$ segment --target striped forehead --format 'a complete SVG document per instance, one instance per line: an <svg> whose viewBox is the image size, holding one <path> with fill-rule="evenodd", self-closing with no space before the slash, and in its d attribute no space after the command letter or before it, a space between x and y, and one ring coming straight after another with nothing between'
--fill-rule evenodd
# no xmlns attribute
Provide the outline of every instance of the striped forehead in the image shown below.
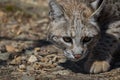
<svg viewBox="0 0 120 80"><path fill-rule="evenodd" d="M82 1L84 0L62 0L60 3L63 8L65 14L70 23L70 27L69 28L70 32L69 33L71 37L75 37L76 35L81 33L83 28L86 26L84 26L88 19L92 14L92 12L93 12L91 8L87 6L87 4Z"/></svg>
<svg viewBox="0 0 120 80"><path fill-rule="evenodd" d="M87 5L89 3L87 3L83 0L60 0L60 2L59 2L63 9L65 14L70 18L74 15L82 15L83 16L87 18L93 13L93 10L89 7L91 6ZM81 16L79 16L79 17L80 17Z"/></svg>
<svg viewBox="0 0 120 80"><path fill-rule="evenodd" d="M85 28L85 26L83 22L85 22L81 20L83 19L79 19L78 16L74 16L74 18L70 20L70 28L69 26L70 30L69 28L70 31L70 35L71 37L80 36L80 35L82 32L83 28Z"/></svg>
<svg viewBox="0 0 120 80"><path fill-rule="evenodd" d="M87 2L89 1L87 0L57 0L59 4L60 4L65 16L64 16L69 23L69 26L67 23L68 28L67 26L67 29L64 29L68 32L65 34L67 34L72 37L78 36L82 35L80 34L83 33L83 29L86 29L84 28L90 16L92 15L93 11L89 6Z"/></svg>

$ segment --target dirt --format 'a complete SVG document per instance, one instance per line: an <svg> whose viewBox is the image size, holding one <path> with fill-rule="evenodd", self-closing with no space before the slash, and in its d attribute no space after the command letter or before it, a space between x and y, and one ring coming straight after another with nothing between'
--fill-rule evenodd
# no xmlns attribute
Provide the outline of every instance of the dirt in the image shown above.
<svg viewBox="0 0 120 80"><path fill-rule="evenodd" d="M37 18L32 15L26 13L20 9L16 8L13 8L16 6L7 6L10 4L1 4L0 11L0 80L120 80L120 67L119 69L120 64L119 61L115 62L111 65L113 66L110 71L104 73L96 74L86 74L83 69L83 66L84 60L79 62L73 62L66 60L62 51L56 48L55 47L52 43L48 42L46 38L47 30L47 28L49 21L47 14L48 14L47 2L41 0L42 2L40 3L42 3L40 8L44 11L40 12L41 15Z"/></svg>

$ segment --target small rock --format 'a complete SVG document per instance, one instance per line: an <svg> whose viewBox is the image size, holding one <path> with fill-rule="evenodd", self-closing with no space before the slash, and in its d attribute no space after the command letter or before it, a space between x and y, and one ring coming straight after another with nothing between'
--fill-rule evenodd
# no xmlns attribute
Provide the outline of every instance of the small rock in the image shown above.
<svg viewBox="0 0 120 80"><path fill-rule="evenodd" d="M27 69L25 68L27 67L23 64L18 66L20 67L19 68L23 70Z"/></svg>
<svg viewBox="0 0 120 80"><path fill-rule="evenodd" d="M8 60L10 55L9 53L0 53L0 60Z"/></svg>
<svg viewBox="0 0 120 80"><path fill-rule="evenodd" d="M32 63L37 61L37 57L33 55L32 54L28 60L28 62Z"/></svg>
<svg viewBox="0 0 120 80"><path fill-rule="evenodd" d="M52 73L54 74L57 75L55 74L64 75L69 75L70 73L70 72L66 70L61 70L63 71L57 71Z"/></svg>
<svg viewBox="0 0 120 80"><path fill-rule="evenodd" d="M28 58L25 56L21 56L22 61L23 60L26 60Z"/></svg>
<svg viewBox="0 0 120 80"><path fill-rule="evenodd" d="M13 46L9 45L4 46L6 47L7 52L19 52L22 51L18 49Z"/></svg>
<svg viewBox="0 0 120 80"><path fill-rule="evenodd" d="M33 50L36 52L40 52L41 50L42 49L38 47Z"/></svg>
<svg viewBox="0 0 120 80"><path fill-rule="evenodd" d="M35 70L37 70L42 67L41 66L39 63L34 63L33 66Z"/></svg>
<svg viewBox="0 0 120 80"><path fill-rule="evenodd" d="M16 48L15 50L15 47L8 45L6 45L6 48L7 52L15 52Z"/></svg>
<svg viewBox="0 0 120 80"><path fill-rule="evenodd" d="M9 63L13 65L20 64L21 64L22 57L18 57L14 59Z"/></svg>
<svg viewBox="0 0 120 80"><path fill-rule="evenodd" d="M67 60L63 58L62 60L62 58L58 60L59 63L63 63Z"/></svg>
<svg viewBox="0 0 120 80"><path fill-rule="evenodd" d="M40 48L35 48L34 51L34 55L38 55L41 50Z"/></svg>

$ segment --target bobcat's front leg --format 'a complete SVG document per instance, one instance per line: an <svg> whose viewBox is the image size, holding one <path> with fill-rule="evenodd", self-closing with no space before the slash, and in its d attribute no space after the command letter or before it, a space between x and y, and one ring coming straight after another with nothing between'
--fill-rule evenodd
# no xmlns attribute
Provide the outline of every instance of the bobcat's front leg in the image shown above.
<svg viewBox="0 0 120 80"><path fill-rule="evenodd" d="M110 63L111 57L108 53L108 55L100 55L98 54L94 55L96 54L92 55L94 54L90 55L90 56L86 62L85 63L84 67L86 72L89 73L99 73L108 71L110 68Z"/></svg>
<svg viewBox="0 0 120 80"><path fill-rule="evenodd" d="M89 73L99 73L108 71L110 67L110 62L109 62L105 60L103 61L94 61L90 62L92 61L87 61L85 65L85 71Z"/></svg>
<svg viewBox="0 0 120 80"><path fill-rule="evenodd" d="M90 53L87 61L86 62L84 67L86 72L91 73L99 73L108 71L110 68L110 64L112 57L112 56L116 50L117 48L117 44L118 46L117 42L116 38L115 38L109 34L103 34L105 35L101 37L99 41ZM114 43L115 42L117 43ZM113 46L110 46L111 45Z"/></svg>

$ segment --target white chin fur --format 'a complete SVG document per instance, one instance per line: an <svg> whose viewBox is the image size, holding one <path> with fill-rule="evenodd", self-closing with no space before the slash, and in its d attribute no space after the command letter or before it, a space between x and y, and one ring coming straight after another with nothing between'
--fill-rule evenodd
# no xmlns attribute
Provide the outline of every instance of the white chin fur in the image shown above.
<svg viewBox="0 0 120 80"><path fill-rule="evenodd" d="M70 60L76 62L80 60L82 59L80 58L81 59L77 59L72 55L74 54L70 53L64 52L64 53L68 60Z"/></svg>
<svg viewBox="0 0 120 80"><path fill-rule="evenodd" d="M86 53L83 57L82 55L81 58L77 59L73 56L73 54L69 52L69 53L65 51L64 52L64 53L68 60L70 60L76 62L83 59L86 55Z"/></svg>
<svg viewBox="0 0 120 80"><path fill-rule="evenodd" d="M75 59L73 55L71 54L73 53L68 53L64 51L65 56L69 59Z"/></svg>

